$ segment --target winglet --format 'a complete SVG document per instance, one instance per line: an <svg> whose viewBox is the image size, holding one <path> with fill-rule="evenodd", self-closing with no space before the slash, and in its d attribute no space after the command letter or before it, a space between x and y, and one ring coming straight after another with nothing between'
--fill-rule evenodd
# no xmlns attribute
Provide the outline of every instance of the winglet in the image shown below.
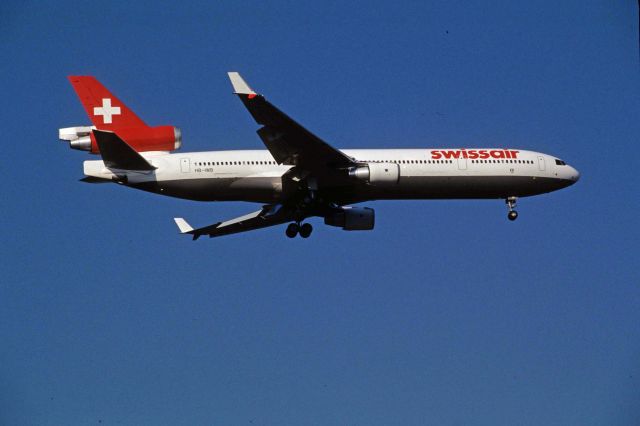
<svg viewBox="0 0 640 426"><path fill-rule="evenodd" d="M174 218L174 220L179 229L181 234L189 233L189 232L193 231L193 228L182 218Z"/></svg>
<svg viewBox="0 0 640 426"><path fill-rule="evenodd" d="M234 90L234 94L256 95L256 93L251 89L238 72L227 72Z"/></svg>

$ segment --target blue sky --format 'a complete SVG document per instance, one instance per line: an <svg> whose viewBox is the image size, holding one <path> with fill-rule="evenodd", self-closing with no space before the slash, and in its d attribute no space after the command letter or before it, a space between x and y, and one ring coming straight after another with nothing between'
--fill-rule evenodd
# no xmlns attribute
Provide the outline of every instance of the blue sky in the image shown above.
<svg viewBox="0 0 640 426"><path fill-rule="evenodd" d="M0 251L0 423L13 425L70 424L338 424L627 425L640 423L640 303L637 158L640 123L637 5L634 1L360 2L109 2L8 2L0 5L0 109L4 141L2 204L4 230ZM426 201L365 203L377 210L376 231L356 234L318 225L311 239L286 239L283 227L195 243L178 235L171 217L183 216L199 226L255 210L247 203L200 203L161 197L113 185L90 185L79 182L86 153L73 151L57 140L57 128L88 123L66 75L94 74L149 123L181 126L185 151L262 148L253 120L232 93L225 72L239 70L256 90L331 144L342 148L504 146L541 151L560 157L581 171L581 182L567 190L519 201L519 221L508 223L503 201Z"/></svg>

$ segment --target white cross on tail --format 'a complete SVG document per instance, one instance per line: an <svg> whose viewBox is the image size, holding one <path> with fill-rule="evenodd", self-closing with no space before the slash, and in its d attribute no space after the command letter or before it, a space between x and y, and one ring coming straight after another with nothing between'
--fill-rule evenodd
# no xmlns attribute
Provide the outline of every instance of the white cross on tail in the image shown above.
<svg viewBox="0 0 640 426"><path fill-rule="evenodd" d="M112 124L112 116L121 114L121 107L111 107L111 99L107 98L102 98L102 107L94 107L93 111L94 115L98 116L99 115L103 116L103 124Z"/></svg>

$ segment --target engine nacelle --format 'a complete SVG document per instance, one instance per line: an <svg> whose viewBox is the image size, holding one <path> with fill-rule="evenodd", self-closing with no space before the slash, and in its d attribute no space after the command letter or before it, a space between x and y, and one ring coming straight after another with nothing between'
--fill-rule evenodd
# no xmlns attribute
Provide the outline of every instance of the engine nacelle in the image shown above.
<svg viewBox="0 0 640 426"><path fill-rule="evenodd" d="M90 136L92 130L96 128L93 126L74 126L76 127L63 128L59 129L59 139L66 142L69 142L70 148L79 150L90 151L92 142Z"/></svg>
<svg viewBox="0 0 640 426"><path fill-rule="evenodd" d="M397 183L399 179L399 165L395 163L377 163L373 162L362 166L354 167L349 170L349 176L352 178L367 182L373 185L392 185Z"/></svg>
<svg viewBox="0 0 640 426"><path fill-rule="evenodd" d="M123 140L138 152L147 151L173 151L179 149L182 143L182 138L181 131L178 127L170 126L159 126L155 127L135 127L115 129L114 132ZM88 151L95 154L100 152L92 132L95 126L79 126L67 128L59 129L59 139L69 142L70 148Z"/></svg>
<svg viewBox="0 0 640 426"><path fill-rule="evenodd" d="M325 224L342 228L349 231L356 230L371 230L374 228L375 220L375 212L372 208L364 207L343 207L338 210L326 216L324 220Z"/></svg>

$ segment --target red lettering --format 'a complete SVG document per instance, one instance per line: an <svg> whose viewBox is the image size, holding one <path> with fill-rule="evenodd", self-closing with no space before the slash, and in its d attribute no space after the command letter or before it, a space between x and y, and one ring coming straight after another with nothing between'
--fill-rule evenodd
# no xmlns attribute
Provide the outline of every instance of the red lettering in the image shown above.
<svg viewBox="0 0 640 426"><path fill-rule="evenodd" d="M431 159L436 160L443 159L458 159L462 158L467 159L486 159L490 158L501 159L517 159L519 151L515 150L489 150L481 149L481 150L461 148L460 150L431 150Z"/></svg>

